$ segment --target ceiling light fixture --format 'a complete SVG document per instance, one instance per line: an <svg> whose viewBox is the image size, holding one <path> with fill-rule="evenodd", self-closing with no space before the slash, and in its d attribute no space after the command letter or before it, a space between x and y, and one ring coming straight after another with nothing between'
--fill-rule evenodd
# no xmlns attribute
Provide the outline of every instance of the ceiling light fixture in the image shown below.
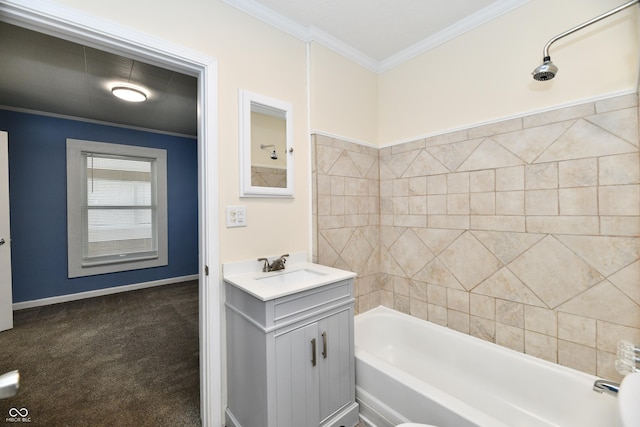
<svg viewBox="0 0 640 427"><path fill-rule="evenodd" d="M147 95L143 91L131 87L121 86L116 86L111 89L112 94L117 97L126 101L131 102L142 102L147 100Z"/></svg>

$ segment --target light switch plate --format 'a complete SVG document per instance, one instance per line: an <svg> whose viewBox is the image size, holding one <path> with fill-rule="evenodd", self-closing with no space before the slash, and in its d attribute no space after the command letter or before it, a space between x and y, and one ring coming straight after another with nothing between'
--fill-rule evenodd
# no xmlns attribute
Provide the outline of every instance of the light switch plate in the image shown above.
<svg viewBox="0 0 640 427"><path fill-rule="evenodd" d="M247 225L246 218L246 206L226 206L226 224L228 228L235 227L243 227Z"/></svg>

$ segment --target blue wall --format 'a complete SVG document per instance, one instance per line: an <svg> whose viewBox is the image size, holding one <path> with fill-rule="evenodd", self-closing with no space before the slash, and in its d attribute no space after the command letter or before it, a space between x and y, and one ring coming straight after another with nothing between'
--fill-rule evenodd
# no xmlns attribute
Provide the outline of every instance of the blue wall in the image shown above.
<svg viewBox="0 0 640 427"><path fill-rule="evenodd" d="M12 273L14 302L19 302L194 274L198 274L198 221L197 140L71 120L0 110L0 129L9 132L9 164ZM168 185L168 222L169 266L69 279L67 275L66 176L66 142L67 138L167 149Z"/></svg>

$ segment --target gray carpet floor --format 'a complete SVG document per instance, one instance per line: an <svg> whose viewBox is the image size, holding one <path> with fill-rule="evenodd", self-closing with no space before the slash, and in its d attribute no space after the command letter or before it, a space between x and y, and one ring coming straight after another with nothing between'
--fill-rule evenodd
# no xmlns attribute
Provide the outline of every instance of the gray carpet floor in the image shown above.
<svg viewBox="0 0 640 427"><path fill-rule="evenodd" d="M18 311L14 313L14 329L0 333L0 374L15 369L20 369L21 385L18 396L0 401L0 426L11 425L90 427L113 426L200 426L199 407L199 366L198 289L197 282L186 282L181 284L170 285ZM30 424L8 422L10 408L27 408Z"/></svg>

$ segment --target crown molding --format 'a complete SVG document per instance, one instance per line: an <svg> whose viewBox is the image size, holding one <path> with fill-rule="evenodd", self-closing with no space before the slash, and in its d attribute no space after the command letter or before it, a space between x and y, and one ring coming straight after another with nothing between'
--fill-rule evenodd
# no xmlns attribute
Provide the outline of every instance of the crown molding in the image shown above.
<svg viewBox="0 0 640 427"><path fill-rule="evenodd" d="M369 70L375 73L382 73L427 51L445 43L450 40L529 2L531 0L505 0L499 1L454 24L437 33L382 61L378 61L346 43L312 26L306 27L291 20L253 0L222 0L227 4L244 12L305 42L315 41L336 52Z"/></svg>
<svg viewBox="0 0 640 427"><path fill-rule="evenodd" d="M387 71L396 66L432 49L445 43L452 39L484 24L529 2L531 0L503 0L489 6L433 35L386 59L380 62L378 66L378 72L381 73Z"/></svg>
<svg viewBox="0 0 640 427"><path fill-rule="evenodd" d="M281 30L298 39L307 42L308 40L309 29L308 28L293 21L253 0L223 0L224 3L236 8L276 28Z"/></svg>

